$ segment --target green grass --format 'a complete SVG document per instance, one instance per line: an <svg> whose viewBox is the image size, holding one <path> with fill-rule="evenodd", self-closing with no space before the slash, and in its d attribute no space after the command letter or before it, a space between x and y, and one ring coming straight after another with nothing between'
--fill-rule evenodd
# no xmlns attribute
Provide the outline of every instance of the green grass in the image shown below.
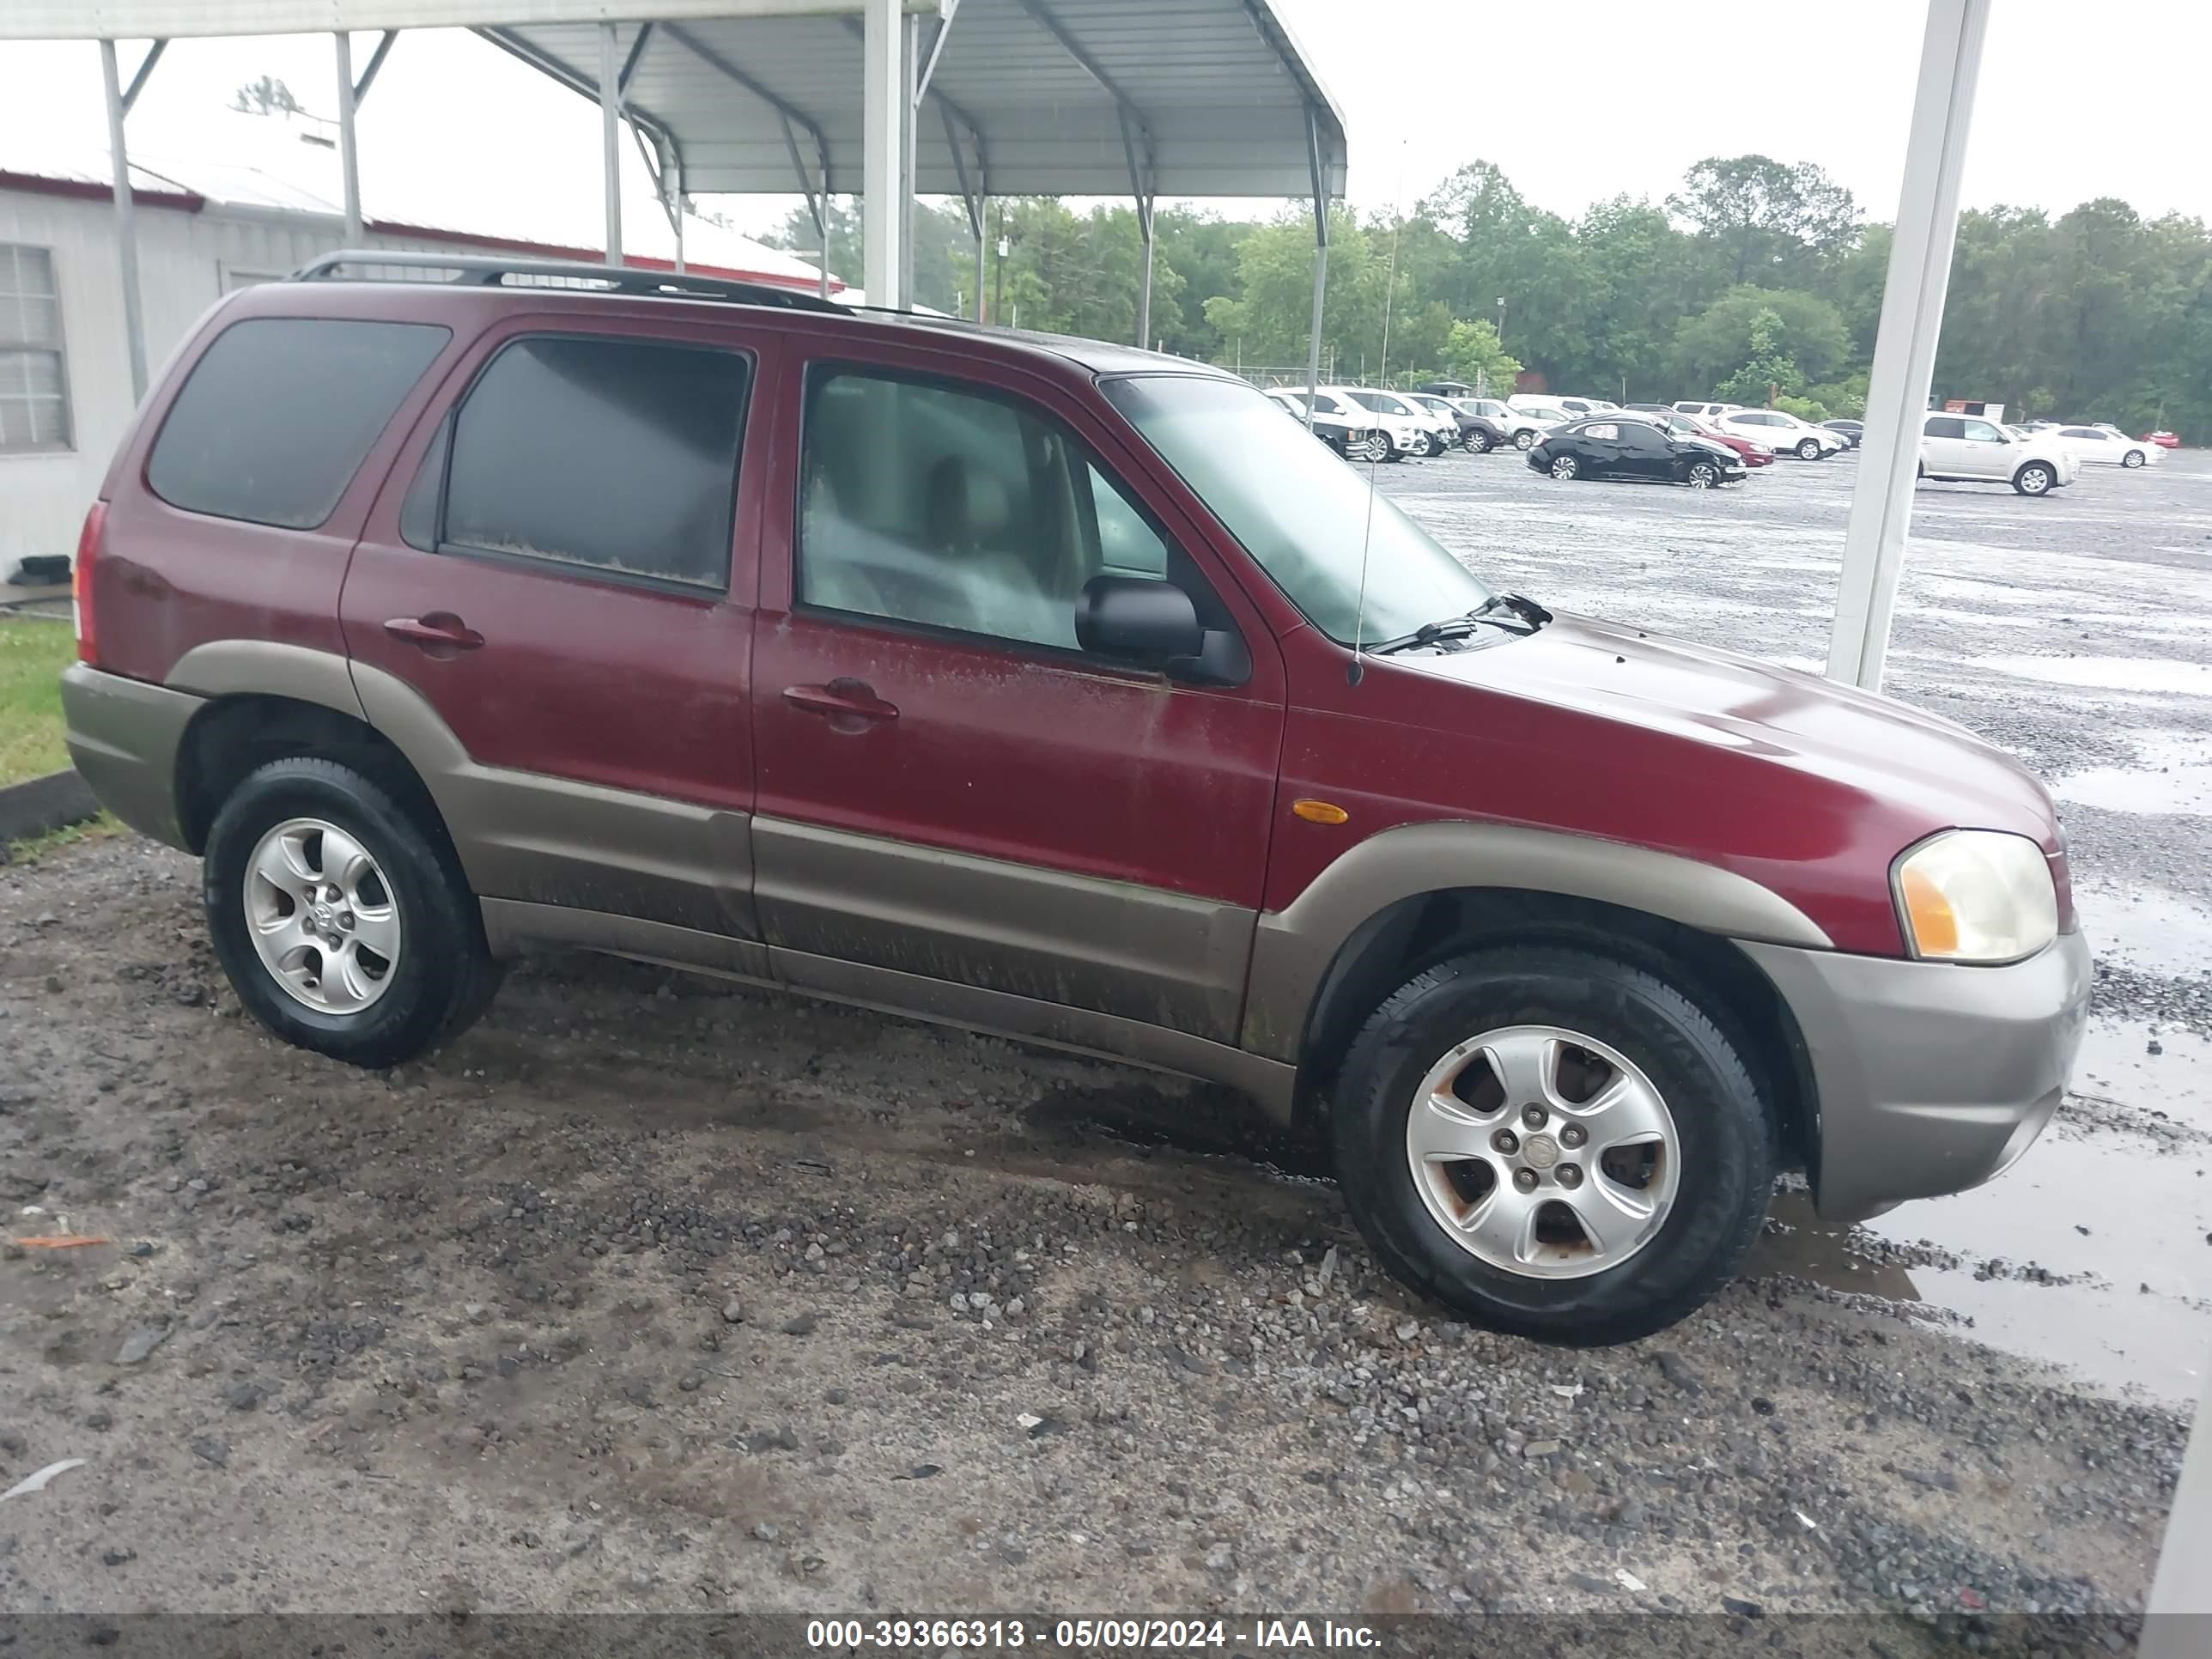
<svg viewBox="0 0 2212 1659"><path fill-rule="evenodd" d="M27 864L82 842L111 837L125 833L125 826L104 810L93 818L80 823L65 826L41 836L9 843L0 863Z"/></svg>
<svg viewBox="0 0 2212 1659"><path fill-rule="evenodd" d="M0 617L0 786L63 769L70 763L65 749L58 681L63 670L76 653L72 629L64 622L36 617Z"/></svg>

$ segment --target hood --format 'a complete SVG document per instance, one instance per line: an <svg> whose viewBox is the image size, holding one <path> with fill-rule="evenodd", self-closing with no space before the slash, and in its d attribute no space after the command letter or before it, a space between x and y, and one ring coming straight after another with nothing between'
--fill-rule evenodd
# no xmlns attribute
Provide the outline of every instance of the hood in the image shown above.
<svg viewBox="0 0 2212 1659"><path fill-rule="evenodd" d="M2048 847L2056 845L2055 812L2042 783L2011 757L1958 725L1899 702L1738 653L1562 613L1536 634L1486 648L1445 654L1402 653L1387 659L1437 678L1478 684L1559 711L1638 727L1655 736L1729 754L1770 778L1737 772L1733 791L1740 805L1768 794L1792 796L1809 780L1881 803L1920 835L1948 827L1985 827L2026 834ZM1651 771L1663 777L1672 768L1664 747L1655 747Z"/></svg>

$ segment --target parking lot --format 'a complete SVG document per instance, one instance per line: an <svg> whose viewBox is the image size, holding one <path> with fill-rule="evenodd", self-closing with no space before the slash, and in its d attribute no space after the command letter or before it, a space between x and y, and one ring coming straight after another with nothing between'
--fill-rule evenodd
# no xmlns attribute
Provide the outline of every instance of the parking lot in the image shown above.
<svg viewBox="0 0 2212 1659"><path fill-rule="evenodd" d="M1834 1233L1784 1194L1752 1273L1685 1326L1643 1345L1578 1354L1468 1331L1410 1298L1370 1262L1307 1149L1255 1142L1223 1098L1141 1073L602 960L548 957L514 974L486 1022L430 1064L369 1076L273 1044L242 1018L204 946L193 862L130 838L91 842L0 872L0 1193L24 1231L95 1233L112 1246L0 1251L0 1486L61 1457L88 1462L0 1510L0 1597L14 1608L770 1608L936 1612L1035 1606L1349 1609L1850 1609L1894 1618L1887 1650L1917 1652L1920 1613L2139 1612L2212 1330L2212 463L2190 454L2029 501L1990 487L1922 488L1887 687L2020 753L2063 798L2081 913L2100 954L2096 1022L2073 1098L2027 1162L1992 1187ZM1855 459L1776 465L1725 491L1553 482L1504 453L1380 468L1386 489L1491 580L1544 600L1814 667L1822 659Z"/></svg>

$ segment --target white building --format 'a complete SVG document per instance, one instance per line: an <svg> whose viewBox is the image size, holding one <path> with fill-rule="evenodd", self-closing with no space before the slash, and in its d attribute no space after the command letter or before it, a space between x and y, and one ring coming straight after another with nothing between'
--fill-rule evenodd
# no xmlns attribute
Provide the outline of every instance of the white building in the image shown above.
<svg viewBox="0 0 2212 1659"><path fill-rule="evenodd" d="M78 531L134 409L107 158L105 151L74 155L0 155L0 578L26 555L73 553ZM344 244L342 191L324 123L240 114L215 124L189 156L133 151L132 172L149 364L160 366L214 301L240 286L276 278ZM599 260L599 249L562 243L490 200L463 226L449 207L410 214L407 203L367 201L362 241L373 247ZM694 216L685 222L687 270L816 290L821 278L816 266ZM626 247L669 239L658 203L636 203L637 228L624 228ZM634 256L629 264L667 269L669 261Z"/></svg>

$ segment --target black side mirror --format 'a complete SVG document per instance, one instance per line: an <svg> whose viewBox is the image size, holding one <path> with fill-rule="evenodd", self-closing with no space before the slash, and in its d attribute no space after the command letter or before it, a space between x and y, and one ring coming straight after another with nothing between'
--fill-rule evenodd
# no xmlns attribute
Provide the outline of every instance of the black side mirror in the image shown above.
<svg viewBox="0 0 2212 1659"><path fill-rule="evenodd" d="M1250 673L1249 658L1240 636L1232 631L1204 629L1189 594L1172 582L1149 578L1100 574L1087 581L1075 605L1075 630L1079 643L1087 652L1166 672L1176 678L1200 684L1240 684Z"/></svg>

